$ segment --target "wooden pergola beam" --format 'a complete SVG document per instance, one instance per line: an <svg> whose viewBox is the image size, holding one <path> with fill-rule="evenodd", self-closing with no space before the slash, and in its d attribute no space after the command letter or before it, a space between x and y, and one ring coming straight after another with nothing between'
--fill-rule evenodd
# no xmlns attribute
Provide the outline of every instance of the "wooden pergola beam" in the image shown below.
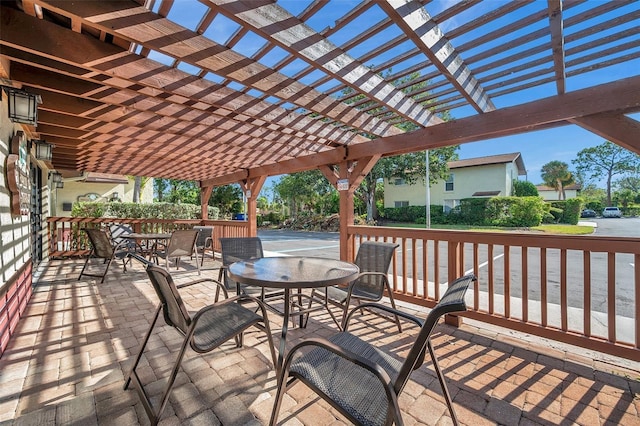
<svg viewBox="0 0 640 426"><path fill-rule="evenodd" d="M640 155L640 122L622 114L598 114L571 119L570 121L585 129Z"/></svg>
<svg viewBox="0 0 640 426"><path fill-rule="evenodd" d="M244 25L248 25L252 30L286 50L295 57L318 64L326 72L368 98L384 103L389 109L421 126L427 126L440 123L441 119L398 89L384 80L383 78L336 46L332 42L278 5L258 3L251 0L241 0L230 2L223 0L211 0L230 18Z"/></svg>
<svg viewBox="0 0 640 426"><path fill-rule="evenodd" d="M562 94L565 93L565 79L566 81L565 66L564 33L563 26L563 18L562 14L563 8L563 2L560 0L548 0L548 9L551 38L551 45L553 53L554 70L556 77L556 85L558 94Z"/></svg>
<svg viewBox="0 0 640 426"><path fill-rule="evenodd" d="M448 122L402 135L382 138L366 143L353 145L346 148L335 149L277 164L253 168L249 171L250 175L272 175L281 174L283 170L294 172L314 168L324 164L334 164L348 160L355 160L377 154L388 156L452 145L484 140L492 138L518 134L555 126L569 125L571 119L598 114L615 112L628 113L640 111L640 75L618 81L580 90L482 114ZM219 185L230 183L229 179L223 176L215 179L207 180L208 184Z"/></svg>
<svg viewBox="0 0 640 426"><path fill-rule="evenodd" d="M488 112L496 109L488 95L439 27L433 20L420 2L413 0L409 1L403 0L388 0L379 3L380 7L393 17L396 23L404 32L407 37L411 38L414 42L436 67L453 85L463 97L467 99L478 112Z"/></svg>
<svg viewBox="0 0 640 426"><path fill-rule="evenodd" d="M99 2L82 2L78 4L74 2L37 0L43 6L72 19L77 18L101 30L107 31L129 41L156 51L197 67L234 80L239 83L295 104L300 107L378 136L398 134L401 130L306 86L282 74L274 72L267 67L230 49L173 22L131 1L104 0Z"/></svg>

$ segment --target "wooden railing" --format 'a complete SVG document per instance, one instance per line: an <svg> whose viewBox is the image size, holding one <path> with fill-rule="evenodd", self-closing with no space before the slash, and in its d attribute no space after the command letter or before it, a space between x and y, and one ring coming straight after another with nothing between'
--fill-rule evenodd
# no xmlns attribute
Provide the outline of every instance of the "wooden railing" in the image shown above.
<svg viewBox="0 0 640 426"><path fill-rule="evenodd" d="M395 298L431 308L443 293L448 282L465 273L474 272L478 277L474 290L468 296L469 310L464 316L485 322L634 360L640 362L640 267L640 238L549 235L526 233L495 233L397 228L349 226L348 239L355 254L359 242L365 240L395 241L400 245L390 269Z"/></svg>
<svg viewBox="0 0 640 426"><path fill-rule="evenodd" d="M131 226L134 232L149 233L166 233L179 229L189 229L196 225L213 226L214 251L220 254L219 237L236 237L248 235L248 223L243 221L205 220L178 220L144 219L98 218L48 217L49 255L51 259L64 257L88 255L90 249L90 245L86 236L81 230L88 227L108 227L114 224L127 224Z"/></svg>

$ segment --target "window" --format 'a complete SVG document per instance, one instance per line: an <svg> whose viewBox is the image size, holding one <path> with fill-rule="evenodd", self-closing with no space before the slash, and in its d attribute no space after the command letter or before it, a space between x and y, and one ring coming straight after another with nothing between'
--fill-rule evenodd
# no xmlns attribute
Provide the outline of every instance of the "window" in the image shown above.
<svg viewBox="0 0 640 426"><path fill-rule="evenodd" d="M405 180L401 178L396 178L395 177L393 185L394 184L395 185L403 185L405 184Z"/></svg>
<svg viewBox="0 0 640 426"><path fill-rule="evenodd" d="M407 207L409 206L409 202L407 201L395 201L394 203L394 207L396 208L403 207Z"/></svg>
<svg viewBox="0 0 640 426"><path fill-rule="evenodd" d="M454 175L455 174L451 173L445 182L445 191L453 191L454 189Z"/></svg>

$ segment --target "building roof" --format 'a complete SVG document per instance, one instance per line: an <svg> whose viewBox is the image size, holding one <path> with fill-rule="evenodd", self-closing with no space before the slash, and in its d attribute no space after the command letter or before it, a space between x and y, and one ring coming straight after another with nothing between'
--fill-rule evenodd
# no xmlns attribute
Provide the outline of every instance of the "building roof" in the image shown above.
<svg viewBox="0 0 640 426"><path fill-rule="evenodd" d="M511 163L515 162L518 170L518 175L526 175L527 173L520 152L514 153L496 155L481 157L459 160L449 162L448 165L449 169L483 166L497 164Z"/></svg>
<svg viewBox="0 0 640 426"><path fill-rule="evenodd" d="M479 191L472 194L472 196L477 197L492 197L497 196L499 195L501 191L499 190L495 190L497 191Z"/></svg>

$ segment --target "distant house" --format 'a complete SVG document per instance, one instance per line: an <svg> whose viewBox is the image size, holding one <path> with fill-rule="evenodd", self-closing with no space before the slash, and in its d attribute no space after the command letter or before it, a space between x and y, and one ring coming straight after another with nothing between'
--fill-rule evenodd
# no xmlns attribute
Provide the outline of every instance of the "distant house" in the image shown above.
<svg viewBox="0 0 640 426"><path fill-rule="evenodd" d="M560 195L558 191L551 187L544 185L537 185L536 187L540 196L546 201L555 201L560 200ZM564 187L565 199L569 199L577 197L580 195L581 185L577 184L572 184Z"/></svg>
<svg viewBox="0 0 640 426"><path fill-rule="evenodd" d="M80 173L73 175L67 172L63 176L63 188L54 189L52 192L52 216L71 216L71 210L74 202L101 202L120 201L133 202L134 179L121 175L97 173ZM141 202L146 203L153 203L153 179L149 179L142 190L141 197Z"/></svg>
<svg viewBox="0 0 640 426"><path fill-rule="evenodd" d="M458 205L461 199L474 197L483 198L498 196L510 196L512 192L513 181L520 176L526 176L526 169L520 153L512 153L453 161L448 163L450 174L447 180L438 182L430 187L430 205L443 205L446 210L450 209ZM424 206L426 202L426 187L422 179L411 185L406 184L402 179L384 179L384 207L389 208L417 205Z"/></svg>

